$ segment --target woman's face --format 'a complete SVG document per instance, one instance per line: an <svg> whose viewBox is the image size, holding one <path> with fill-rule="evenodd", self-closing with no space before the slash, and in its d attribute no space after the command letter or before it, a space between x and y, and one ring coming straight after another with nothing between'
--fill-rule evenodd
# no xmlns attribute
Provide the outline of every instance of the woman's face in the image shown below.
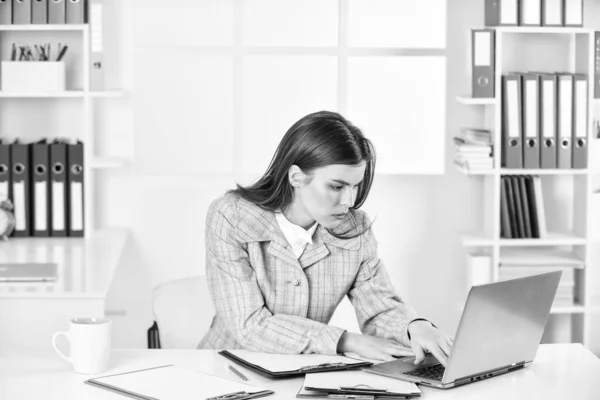
<svg viewBox="0 0 600 400"><path fill-rule="evenodd" d="M347 165L337 164L315 169L307 177L303 184L296 188L296 199L302 206L308 217L327 228L333 228L338 225L355 202L359 184L364 178L366 162L356 165Z"/></svg>

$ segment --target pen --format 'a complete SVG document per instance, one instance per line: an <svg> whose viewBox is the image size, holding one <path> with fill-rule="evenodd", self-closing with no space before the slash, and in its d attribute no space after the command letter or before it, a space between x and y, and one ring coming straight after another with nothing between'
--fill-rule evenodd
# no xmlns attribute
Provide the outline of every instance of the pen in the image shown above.
<svg viewBox="0 0 600 400"><path fill-rule="evenodd" d="M249 380L248 379L247 377L243 375L243 374L233 367L234 366L229 365L228 368L242 379L245 381Z"/></svg>
<svg viewBox="0 0 600 400"><path fill-rule="evenodd" d="M60 52L57 58L57 61L61 61L61 60L66 52L68 48L68 47L69 46L65 45Z"/></svg>

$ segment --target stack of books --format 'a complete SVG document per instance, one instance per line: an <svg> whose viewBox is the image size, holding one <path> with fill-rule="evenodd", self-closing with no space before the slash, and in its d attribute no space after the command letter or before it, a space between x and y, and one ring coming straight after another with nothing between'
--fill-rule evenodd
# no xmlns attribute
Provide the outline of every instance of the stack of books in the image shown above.
<svg viewBox="0 0 600 400"><path fill-rule="evenodd" d="M454 160L455 164L465 170L469 171L492 170L493 166L492 137L491 132L487 130L471 128L462 128L460 134L454 137L453 140L457 149L457 153Z"/></svg>

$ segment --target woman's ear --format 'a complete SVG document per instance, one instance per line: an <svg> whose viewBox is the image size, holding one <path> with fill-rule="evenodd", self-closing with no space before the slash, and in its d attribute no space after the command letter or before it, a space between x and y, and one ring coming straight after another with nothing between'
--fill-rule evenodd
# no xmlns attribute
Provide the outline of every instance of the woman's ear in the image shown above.
<svg viewBox="0 0 600 400"><path fill-rule="evenodd" d="M288 175L289 180L291 185L296 188L297 188L301 187L304 182L306 178L306 176L300 168L296 165L292 165L289 170Z"/></svg>

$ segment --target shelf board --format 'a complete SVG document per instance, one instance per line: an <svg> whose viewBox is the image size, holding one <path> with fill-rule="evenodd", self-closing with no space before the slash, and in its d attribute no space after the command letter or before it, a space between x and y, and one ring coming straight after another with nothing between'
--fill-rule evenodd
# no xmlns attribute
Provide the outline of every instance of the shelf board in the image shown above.
<svg viewBox="0 0 600 400"><path fill-rule="evenodd" d="M130 232L126 229L101 229L83 238L12 238L0 244L0 263L56 263L58 267L58 279L54 282L0 282L0 297L55 298L105 298L110 286L114 273L122 258Z"/></svg>
<svg viewBox="0 0 600 400"><path fill-rule="evenodd" d="M580 314L585 312L585 310L584 306L576 304L572 305L568 305L562 306L558 305L551 308L551 314Z"/></svg>
<svg viewBox="0 0 600 400"><path fill-rule="evenodd" d="M6 92L0 91L0 98L71 98L84 97L85 92L81 90L68 90L70 91L56 92Z"/></svg>
<svg viewBox="0 0 600 400"><path fill-rule="evenodd" d="M94 169L122 168L130 163L130 159L123 157L95 157L91 162L90 166Z"/></svg>
<svg viewBox="0 0 600 400"><path fill-rule="evenodd" d="M17 24L13 25L0 25L0 31L82 31L86 29L87 25L85 24L27 24L29 25L21 24Z"/></svg>
<svg viewBox="0 0 600 400"><path fill-rule="evenodd" d="M506 266L511 266L515 265L524 266L524 265L531 266L541 265L542 266L570 266L576 268L584 268L584 261L572 252L554 250L550 249L541 250L537 249L515 248L507 248L502 250L500 257L500 264Z"/></svg>
<svg viewBox="0 0 600 400"><path fill-rule="evenodd" d="M535 27L513 26L509 26L507 27L494 27L495 31L501 33L512 33L539 34L588 34L592 32L592 30L586 28L580 27Z"/></svg>
<svg viewBox="0 0 600 400"><path fill-rule="evenodd" d="M584 175L588 173L588 169L511 169L504 168L500 169L500 175Z"/></svg>
<svg viewBox="0 0 600 400"><path fill-rule="evenodd" d="M494 98L474 98L466 96L457 96L456 99L459 103L467 105L492 105L496 104L496 99Z"/></svg>
<svg viewBox="0 0 600 400"><path fill-rule="evenodd" d="M462 173L466 175L477 175L481 176L482 175L494 175L494 169L473 169L469 170L458 166L456 166L456 169Z"/></svg>
<svg viewBox="0 0 600 400"><path fill-rule="evenodd" d="M579 237L573 234L561 233L549 233L546 237L538 239L499 239L499 246L506 246L520 247L529 246L558 246L581 245L587 244L587 240L583 237Z"/></svg>

